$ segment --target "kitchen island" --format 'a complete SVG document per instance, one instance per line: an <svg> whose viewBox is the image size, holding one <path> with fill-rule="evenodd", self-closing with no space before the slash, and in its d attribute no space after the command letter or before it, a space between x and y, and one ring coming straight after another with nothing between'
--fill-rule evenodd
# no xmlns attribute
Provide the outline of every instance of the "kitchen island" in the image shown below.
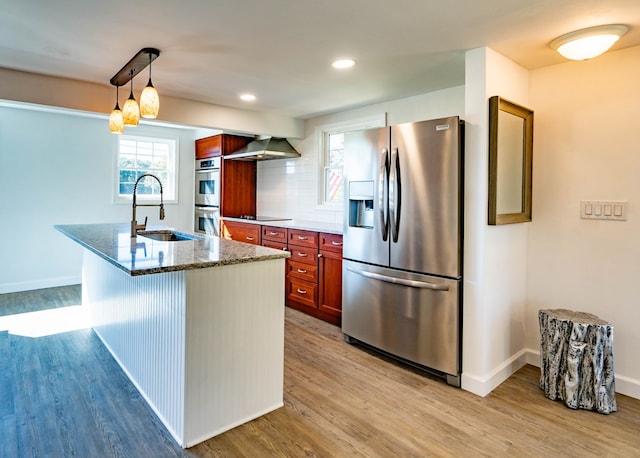
<svg viewBox="0 0 640 458"><path fill-rule="evenodd" d="M186 448L283 406L284 312L284 261L288 253L263 247L206 236L183 235L179 241L154 240L152 231L146 236L130 237L130 224L56 225L56 229L84 247L82 282L83 305L89 308L93 328L122 368L179 444Z"/></svg>

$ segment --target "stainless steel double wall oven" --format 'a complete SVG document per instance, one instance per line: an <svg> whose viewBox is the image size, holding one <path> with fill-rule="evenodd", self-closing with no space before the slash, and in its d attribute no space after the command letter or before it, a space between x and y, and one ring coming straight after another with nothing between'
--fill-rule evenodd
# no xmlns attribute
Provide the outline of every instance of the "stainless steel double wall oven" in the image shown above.
<svg viewBox="0 0 640 458"><path fill-rule="evenodd" d="M200 159L196 160L195 183L195 206L194 231L214 235L219 235L220 201L220 194L221 190L220 181L220 173L221 157L212 157L214 158Z"/></svg>

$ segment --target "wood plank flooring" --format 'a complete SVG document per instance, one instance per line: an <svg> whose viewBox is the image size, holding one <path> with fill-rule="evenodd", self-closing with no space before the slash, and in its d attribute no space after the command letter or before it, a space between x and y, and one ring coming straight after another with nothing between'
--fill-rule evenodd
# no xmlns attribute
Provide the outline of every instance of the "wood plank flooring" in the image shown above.
<svg viewBox="0 0 640 458"><path fill-rule="evenodd" d="M538 386L539 369L527 365L484 399L343 342L339 328L286 308L285 353L285 407L184 451L178 447L92 331L82 330L33 339L0 331L0 457L45 456L109 457L114 456L149 457L181 456L196 457L402 457L443 456L640 456L640 401L617 394L618 412L607 416L584 410L575 411L545 398ZM0 295L0 317L9 310L24 312L54 306L77 305L80 301L80 287L66 287L40 291Z"/></svg>

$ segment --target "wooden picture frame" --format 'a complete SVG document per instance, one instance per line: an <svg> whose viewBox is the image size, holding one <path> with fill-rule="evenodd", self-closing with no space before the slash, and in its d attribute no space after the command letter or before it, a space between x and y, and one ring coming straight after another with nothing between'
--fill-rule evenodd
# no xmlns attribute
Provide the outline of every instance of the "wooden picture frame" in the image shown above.
<svg viewBox="0 0 640 458"><path fill-rule="evenodd" d="M529 222L532 218L532 165L533 143L533 128L534 112L530 109L507 100L498 96L494 96L489 99L489 178L488 201L488 225L496 225Z"/></svg>

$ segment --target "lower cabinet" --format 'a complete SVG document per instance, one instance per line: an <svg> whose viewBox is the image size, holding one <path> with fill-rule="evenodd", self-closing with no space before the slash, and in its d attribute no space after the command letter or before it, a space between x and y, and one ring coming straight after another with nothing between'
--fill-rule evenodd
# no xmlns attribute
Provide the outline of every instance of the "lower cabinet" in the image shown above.
<svg viewBox="0 0 640 458"><path fill-rule="evenodd" d="M237 241L256 245L260 245L261 238L260 237L260 226L254 224L223 220L221 223L221 237L223 238Z"/></svg>
<svg viewBox="0 0 640 458"><path fill-rule="evenodd" d="M321 280L319 283L319 289L318 308L322 312L330 315L336 317L338 324L341 324L342 304L342 235L328 234L320 233L319 261L319 275Z"/></svg>
<svg viewBox="0 0 640 458"><path fill-rule="evenodd" d="M297 309L321 319L340 326L342 311L342 235L264 225L222 220L221 237L252 244L257 244L276 249L290 251L291 255L286 261L285 290L286 306Z"/></svg>
<svg viewBox="0 0 640 458"><path fill-rule="evenodd" d="M270 226L261 226L261 245L277 249L287 249L292 255L286 262L285 293L286 305L337 325L341 325L342 279L342 235L322 233L311 231Z"/></svg>

